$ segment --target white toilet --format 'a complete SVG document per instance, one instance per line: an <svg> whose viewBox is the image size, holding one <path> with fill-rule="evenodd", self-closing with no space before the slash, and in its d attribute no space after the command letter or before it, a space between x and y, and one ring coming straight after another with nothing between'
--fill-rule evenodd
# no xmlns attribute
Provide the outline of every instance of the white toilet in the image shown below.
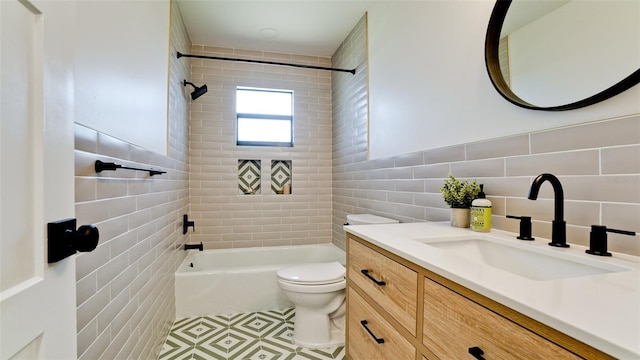
<svg viewBox="0 0 640 360"><path fill-rule="evenodd" d="M344 321L345 311L344 306L346 282L346 269L338 262L330 263L306 263L277 271L278 279L278 285L285 295L296 307L293 341L299 345L311 348L319 348L339 346L344 344Z"/></svg>
<svg viewBox="0 0 640 360"><path fill-rule="evenodd" d="M363 225L384 224L399 223L399 221L397 220L370 214L347 214L347 225Z"/></svg>
<svg viewBox="0 0 640 360"><path fill-rule="evenodd" d="M285 295L294 305L296 310L293 339L295 343L301 346L311 348L324 348L344 345L344 338L346 307L345 301L346 287L346 268L338 262L330 263L309 263L297 265L277 271L278 285ZM394 223L398 221L367 214L347 215L347 221L351 225Z"/></svg>

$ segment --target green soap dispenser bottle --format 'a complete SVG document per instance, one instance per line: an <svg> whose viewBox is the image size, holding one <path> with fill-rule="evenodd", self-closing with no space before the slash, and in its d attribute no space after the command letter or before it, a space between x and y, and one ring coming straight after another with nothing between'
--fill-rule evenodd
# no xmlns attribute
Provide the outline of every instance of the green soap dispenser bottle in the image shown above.
<svg viewBox="0 0 640 360"><path fill-rule="evenodd" d="M490 200L486 199L486 195L483 191L483 184L480 184L480 191L476 199L474 199L471 205L470 218L470 226L473 231L482 232L489 232L491 228L491 224L492 204Z"/></svg>

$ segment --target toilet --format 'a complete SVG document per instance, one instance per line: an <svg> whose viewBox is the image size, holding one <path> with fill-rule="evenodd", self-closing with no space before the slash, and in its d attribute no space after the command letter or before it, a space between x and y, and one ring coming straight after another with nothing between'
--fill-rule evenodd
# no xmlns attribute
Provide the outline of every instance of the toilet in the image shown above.
<svg viewBox="0 0 640 360"><path fill-rule="evenodd" d="M309 348L324 348L340 346L344 345L345 340L346 294L346 268L338 262L328 263L305 263L277 270L278 285L285 295L294 305L296 310L293 339L296 344ZM395 223L399 221L368 214L359 214L357 215L347 215L347 220L350 225Z"/></svg>
<svg viewBox="0 0 640 360"><path fill-rule="evenodd" d="M397 220L370 214L347 214L347 225L363 225L384 224L399 223L399 221Z"/></svg>

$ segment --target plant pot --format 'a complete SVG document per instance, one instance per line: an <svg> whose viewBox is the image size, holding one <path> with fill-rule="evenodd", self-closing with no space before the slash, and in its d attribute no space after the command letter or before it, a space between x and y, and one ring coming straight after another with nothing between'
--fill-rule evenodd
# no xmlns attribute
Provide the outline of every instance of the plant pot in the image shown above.
<svg viewBox="0 0 640 360"><path fill-rule="evenodd" d="M470 225L470 208L451 208L451 226L453 227L468 228Z"/></svg>

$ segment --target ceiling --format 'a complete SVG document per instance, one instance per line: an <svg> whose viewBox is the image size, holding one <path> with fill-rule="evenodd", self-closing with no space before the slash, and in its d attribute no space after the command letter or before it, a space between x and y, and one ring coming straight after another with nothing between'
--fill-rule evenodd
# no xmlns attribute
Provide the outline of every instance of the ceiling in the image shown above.
<svg viewBox="0 0 640 360"><path fill-rule="evenodd" d="M547 0L543 1L519 1L513 2L510 6L501 31L501 36L508 34L548 14L569 3L571 0Z"/></svg>
<svg viewBox="0 0 640 360"><path fill-rule="evenodd" d="M236 0L177 0L188 34L193 44L242 49L330 57L374 2L365 0L355 1L305 0L272 1L268 0L251 1Z"/></svg>
<svg viewBox="0 0 640 360"><path fill-rule="evenodd" d="M188 33L193 44L251 50L255 50L330 57L362 17L378 0L287 0L283 1L265 0L177 0ZM569 2L569 0L548 0L546 1L517 1L518 5L510 7L508 19L503 28L503 35Z"/></svg>

